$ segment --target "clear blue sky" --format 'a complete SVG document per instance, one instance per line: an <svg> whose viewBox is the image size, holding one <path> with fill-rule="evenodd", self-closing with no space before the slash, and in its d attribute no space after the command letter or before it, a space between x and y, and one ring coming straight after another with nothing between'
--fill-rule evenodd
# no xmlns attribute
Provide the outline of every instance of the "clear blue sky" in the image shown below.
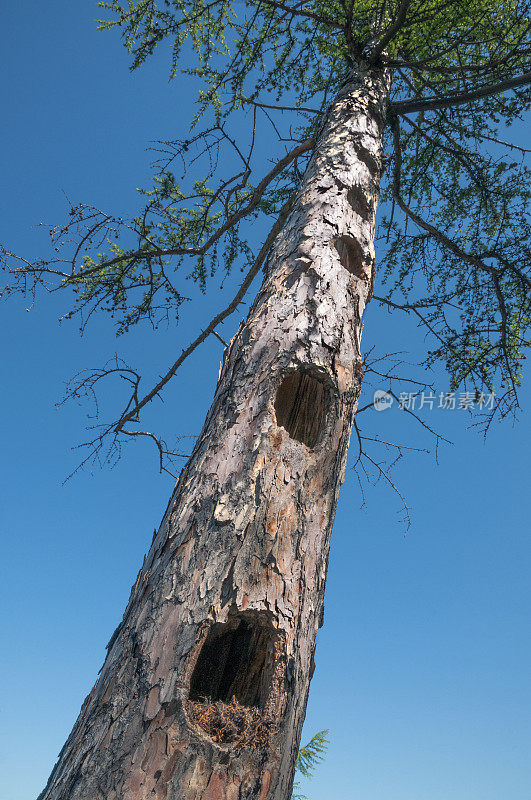
<svg viewBox="0 0 531 800"><path fill-rule="evenodd" d="M365 511L355 477L349 471L342 492L333 538L326 599L326 623L319 635L316 672L312 685L304 737L324 727L331 730L330 754L306 790L310 800L529 800L530 688L531 649L529 635L531 545L528 503L528 416L516 427L496 425L486 443L467 428L466 412L434 411L429 420L455 443L440 450L439 466L429 455L413 455L399 463L394 475L412 510L413 528L404 537L397 498L382 485L368 491ZM75 323L56 322L65 309L59 296L46 297L32 310L16 300L0 305L2 333L1 564L3 658L0 663L0 800L35 800L102 664L105 645L121 617L133 580L171 492L172 480L157 473L155 455L147 444L131 447L116 469L83 473L62 486L78 457L69 448L83 439L86 408L54 409L65 379L84 366L101 365L115 350L157 375L208 318L220 298L214 293L185 312L181 329L138 332L117 341L107 321L98 322L80 339ZM10 3L3 13L0 238L17 250L36 256L46 242L32 224L64 218L64 191L74 200L92 201L118 213L131 208L135 190L150 174L146 145L152 139L184 135L183 120L191 108L182 84L168 84L163 58L132 76L116 37L95 32L96 4L63 0L43 2ZM198 434L215 385L222 346L213 339L184 371L157 414L172 434ZM363 344L410 350L412 360L424 344L415 328L373 307L367 311ZM429 442L396 408L374 417L372 430L424 448ZM434 376L438 389L447 389L443 375Z"/></svg>

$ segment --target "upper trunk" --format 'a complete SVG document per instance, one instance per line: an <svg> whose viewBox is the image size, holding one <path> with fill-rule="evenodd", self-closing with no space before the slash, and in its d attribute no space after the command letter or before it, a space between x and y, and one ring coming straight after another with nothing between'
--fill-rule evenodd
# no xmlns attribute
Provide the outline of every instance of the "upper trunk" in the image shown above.
<svg viewBox="0 0 531 800"><path fill-rule="evenodd" d="M227 349L211 409L193 453L178 482L161 525L137 579L122 622L110 642L107 659L55 767L40 800L252 800L288 800L312 671L316 633L322 621L324 589L330 537L362 375L360 344L362 312L370 297L374 266L374 220L382 162L381 142L389 85L387 74L354 70L330 108L289 217L270 254L266 277L247 318Z"/></svg>

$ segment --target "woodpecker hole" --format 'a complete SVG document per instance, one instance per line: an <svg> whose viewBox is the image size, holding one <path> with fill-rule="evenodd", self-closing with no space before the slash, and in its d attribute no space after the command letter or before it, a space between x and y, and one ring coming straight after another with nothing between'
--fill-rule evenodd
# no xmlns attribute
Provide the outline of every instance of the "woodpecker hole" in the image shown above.
<svg viewBox="0 0 531 800"><path fill-rule="evenodd" d="M190 683L190 700L198 701L207 699L213 702L220 701L228 704L234 697L241 706L263 708L266 702L274 669L275 632L271 625L266 624L256 616L240 614L223 624L214 624L210 629L197 659Z"/></svg>
<svg viewBox="0 0 531 800"><path fill-rule="evenodd" d="M216 623L211 627L201 648L191 677L189 695L186 705L188 719L215 743L235 747L267 747L278 730L279 721L285 705L285 688L286 674L284 637L274 629L268 616L258 612L244 612L233 615L227 623Z"/></svg>
<svg viewBox="0 0 531 800"><path fill-rule="evenodd" d="M372 209L367 197L366 192L362 187L356 185L347 191L347 199L352 208L355 213L365 219L369 219Z"/></svg>
<svg viewBox="0 0 531 800"><path fill-rule="evenodd" d="M363 268L364 258L363 249L356 239L348 235L344 235L335 240L335 246L338 253L341 265L350 273L362 280L365 276Z"/></svg>
<svg viewBox="0 0 531 800"><path fill-rule="evenodd" d="M312 448L316 445L324 423L328 394L326 387L321 379L306 371L294 371L287 375L278 388L274 404L277 424L286 429L290 437Z"/></svg>

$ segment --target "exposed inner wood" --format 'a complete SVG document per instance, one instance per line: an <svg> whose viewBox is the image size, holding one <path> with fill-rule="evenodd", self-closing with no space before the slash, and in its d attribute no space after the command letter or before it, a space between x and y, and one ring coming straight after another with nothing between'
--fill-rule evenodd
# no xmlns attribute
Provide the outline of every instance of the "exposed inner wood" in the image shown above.
<svg viewBox="0 0 531 800"><path fill-rule="evenodd" d="M335 246L338 253L342 266L349 272L359 278L364 279L363 258L363 251L359 243L355 238L348 235L344 235L337 238L335 242Z"/></svg>
<svg viewBox="0 0 531 800"><path fill-rule="evenodd" d="M204 701L230 703L234 697L241 706L264 708L267 700L275 667L275 647L276 633L270 624L265 624L255 616L241 614L224 624L216 624L212 626L202 647L191 678L189 699L193 701Z"/></svg>
<svg viewBox="0 0 531 800"><path fill-rule="evenodd" d="M315 447L324 423L328 393L322 381L308 372L296 371L287 375L277 390L275 401L275 412L278 425L285 428L293 439L301 442L310 448Z"/></svg>

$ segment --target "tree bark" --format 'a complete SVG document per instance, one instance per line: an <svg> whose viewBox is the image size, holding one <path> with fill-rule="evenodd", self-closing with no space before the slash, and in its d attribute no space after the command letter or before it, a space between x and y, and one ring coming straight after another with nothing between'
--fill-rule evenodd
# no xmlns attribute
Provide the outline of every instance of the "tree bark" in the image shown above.
<svg viewBox="0 0 531 800"><path fill-rule="evenodd" d="M270 253L265 279L247 318L226 350L213 403L192 455L182 473L132 592L122 622L109 643L106 661L39 800L289 800L294 767L312 674L316 634L323 620L323 602L330 536L362 377L360 346L362 312L371 295L374 273L374 222L382 164L382 139L389 88L388 74L354 68L327 114L289 216Z"/></svg>

